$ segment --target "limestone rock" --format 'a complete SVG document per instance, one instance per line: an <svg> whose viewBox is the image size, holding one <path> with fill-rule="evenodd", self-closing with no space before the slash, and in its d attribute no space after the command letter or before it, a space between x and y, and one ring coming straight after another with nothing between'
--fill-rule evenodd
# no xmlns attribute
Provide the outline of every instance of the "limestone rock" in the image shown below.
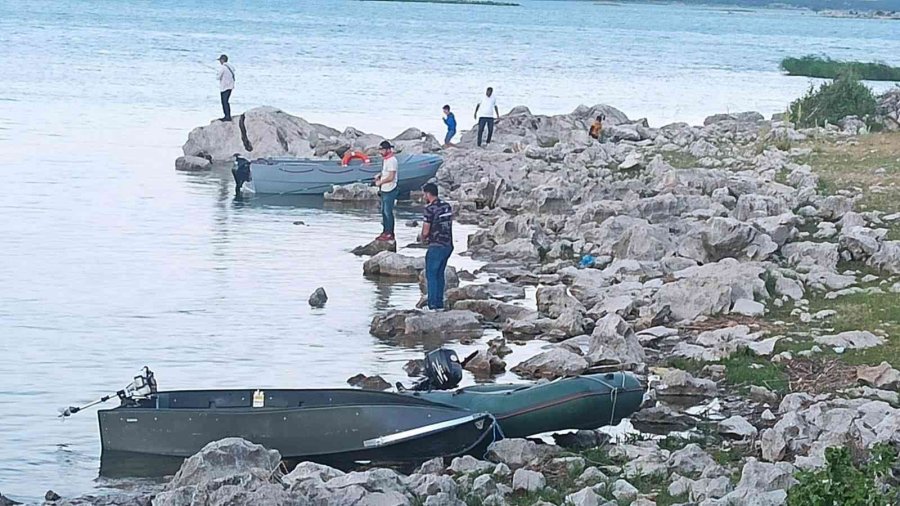
<svg viewBox="0 0 900 506"><path fill-rule="evenodd" d="M268 449L240 438L226 438L206 444L200 451L184 461L179 470L164 489L173 490L183 487L200 485L207 482L234 475L257 471L268 474L277 468L281 461L281 457L278 451Z"/></svg>
<svg viewBox="0 0 900 506"><path fill-rule="evenodd" d="M484 349L472 353L462 361L463 368L472 372L475 376L482 377L487 377L505 372L506 364L501 358L495 355L489 350Z"/></svg>
<svg viewBox="0 0 900 506"><path fill-rule="evenodd" d="M870 367L864 366L857 367L857 381L862 384L868 385L882 389L896 390L900 389L900 371L891 367L889 363L884 361L877 366Z"/></svg>
<svg viewBox="0 0 900 506"><path fill-rule="evenodd" d="M318 308L324 307L324 306L328 299L326 291L322 287L318 287L309 297L308 302L311 307Z"/></svg>
<svg viewBox="0 0 900 506"><path fill-rule="evenodd" d="M367 390L383 391L391 388L390 384L380 376L377 375L373 376L367 376L363 374L357 374L347 380L347 383L352 386Z"/></svg>
<svg viewBox="0 0 900 506"><path fill-rule="evenodd" d="M867 331L847 331L833 335L817 336L813 338L816 343L833 347L840 347L848 349L864 349L884 344L884 339Z"/></svg>
<svg viewBox="0 0 900 506"><path fill-rule="evenodd" d="M361 256L373 256L383 252L390 252L395 253L397 249L397 242L392 240L385 241L377 240L373 240L367 244L358 246L351 251L354 255Z"/></svg>
<svg viewBox="0 0 900 506"><path fill-rule="evenodd" d="M346 185L336 185L332 187L331 191L324 193L324 199L328 201L343 202L355 202L376 203L380 202L378 187L372 185L367 183L354 183Z"/></svg>
<svg viewBox="0 0 900 506"><path fill-rule="evenodd" d="M633 367L646 363L646 357L638 339L630 325L615 313L602 317L597 323L591 336L591 343L586 357L595 364L599 363L603 364L616 363Z"/></svg>
<svg viewBox="0 0 900 506"><path fill-rule="evenodd" d="M454 310L449 311L422 313L417 313L406 317L405 322L404 335L408 337L439 337L443 339L477 338L482 336L484 331L478 315L470 311Z"/></svg>
<svg viewBox="0 0 900 506"><path fill-rule="evenodd" d="M529 440L517 438L505 439L492 443L488 448L486 457L489 461L499 463L504 463L512 469L518 469L527 466L532 463L539 463L550 458L558 455L561 451L558 447L550 445L541 445Z"/></svg>
<svg viewBox="0 0 900 506"><path fill-rule="evenodd" d="M513 491L532 492L536 492L542 490L546 485L546 480L544 475L539 472L529 470L520 468L516 470L513 475L512 484Z"/></svg>
<svg viewBox="0 0 900 506"><path fill-rule="evenodd" d="M181 156L176 159L175 164L176 171L202 171L209 170L212 165L208 159L197 156Z"/></svg>
<svg viewBox="0 0 900 506"><path fill-rule="evenodd" d="M523 377L536 379L541 378L553 379L562 377L579 375L591 365L580 355L561 347L557 347L536 355L515 366L512 371Z"/></svg>
<svg viewBox="0 0 900 506"><path fill-rule="evenodd" d="M689 373L683 370L666 368L659 370L660 378L660 383L654 388L658 396L694 396L711 397L716 395L717 391L717 387L714 381L694 377Z"/></svg>
<svg viewBox="0 0 900 506"><path fill-rule="evenodd" d="M732 313L753 317L762 316L765 312L765 306L758 302L747 299L737 299L734 303L731 309Z"/></svg>
<svg viewBox="0 0 900 506"><path fill-rule="evenodd" d="M383 251L368 259L364 264L363 270L365 275L370 276L395 278L409 281L413 281L417 280L419 272L425 269L424 257L411 257L387 251Z"/></svg>
<svg viewBox="0 0 900 506"><path fill-rule="evenodd" d="M737 415L735 415L720 422L718 432L724 436L740 440L751 439L755 438L758 433L757 429L744 418Z"/></svg>

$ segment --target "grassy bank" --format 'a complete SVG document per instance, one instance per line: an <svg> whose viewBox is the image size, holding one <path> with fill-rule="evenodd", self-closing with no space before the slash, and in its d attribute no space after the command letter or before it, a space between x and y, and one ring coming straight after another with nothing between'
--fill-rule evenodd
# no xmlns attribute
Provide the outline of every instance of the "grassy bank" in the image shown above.
<svg viewBox="0 0 900 506"><path fill-rule="evenodd" d="M808 55L801 58L784 58L781 63L782 69L792 76L801 76L832 79L851 73L860 79L878 81L900 81L900 67L894 67L881 63L850 62L835 60L825 57Z"/></svg>

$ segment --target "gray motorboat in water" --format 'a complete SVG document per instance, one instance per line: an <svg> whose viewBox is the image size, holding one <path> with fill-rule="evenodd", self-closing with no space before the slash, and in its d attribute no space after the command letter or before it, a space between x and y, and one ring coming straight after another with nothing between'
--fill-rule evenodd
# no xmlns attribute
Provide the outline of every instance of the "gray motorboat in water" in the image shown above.
<svg viewBox="0 0 900 506"><path fill-rule="evenodd" d="M330 191L336 185L371 182L382 169L382 159L374 156L368 163L357 159L350 160L346 165L340 160L320 160L278 157L253 160L250 167L252 191L258 194L301 195L320 195ZM397 154L399 186L401 195L418 189L434 176L443 161L441 156L430 154Z"/></svg>

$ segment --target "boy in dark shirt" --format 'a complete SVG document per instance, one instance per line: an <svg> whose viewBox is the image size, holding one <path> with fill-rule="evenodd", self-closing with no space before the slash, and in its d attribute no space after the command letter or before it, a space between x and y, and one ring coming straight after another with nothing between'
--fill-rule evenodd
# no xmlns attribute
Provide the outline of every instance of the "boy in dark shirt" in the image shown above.
<svg viewBox="0 0 900 506"><path fill-rule="evenodd" d="M450 256L453 250L452 233L452 226L453 212L451 206L438 198L438 187L431 182L423 186L424 197L427 203L423 218L422 240L428 247L425 262L425 272L427 288L427 298L428 308L432 310L444 309L445 270Z"/></svg>

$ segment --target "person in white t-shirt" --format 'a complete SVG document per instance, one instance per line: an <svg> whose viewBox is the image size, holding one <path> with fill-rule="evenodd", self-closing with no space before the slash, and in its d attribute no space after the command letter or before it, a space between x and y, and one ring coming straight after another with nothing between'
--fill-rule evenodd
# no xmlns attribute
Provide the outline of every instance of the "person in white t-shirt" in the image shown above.
<svg viewBox="0 0 900 506"><path fill-rule="evenodd" d="M374 181L375 185L379 187L381 199L381 208L383 228L383 233L375 239L381 241L391 241L395 240L394 230L395 226L394 207L399 193L398 182L398 162L395 156L392 145L387 141L382 141L380 145L380 149L383 160L383 165L381 173L375 176Z"/></svg>
<svg viewBox="0 0 900 506"><path fill-rule="evenodd" d="M222 106L224 115L221 121L232 121L230 106L229 102L231 94L235 84L235 77L234 68L228 63L228 55L222 54L218 60L221 66L218 72L218 78L220 86L220 93Z"/></svg>
<svg viewBox="0 0 900 506"><path fill-rule="evenodd" d="M478 121L477 140L477 144L480 148L482 144L482 137L485 127L487 127L487 135L486 144L491 143L494 126L495 118L499 118L500 114L496 103L496 99L493 95L493 88L489 86L486 90L486 95L476 107L474 117Z"/></svg>

